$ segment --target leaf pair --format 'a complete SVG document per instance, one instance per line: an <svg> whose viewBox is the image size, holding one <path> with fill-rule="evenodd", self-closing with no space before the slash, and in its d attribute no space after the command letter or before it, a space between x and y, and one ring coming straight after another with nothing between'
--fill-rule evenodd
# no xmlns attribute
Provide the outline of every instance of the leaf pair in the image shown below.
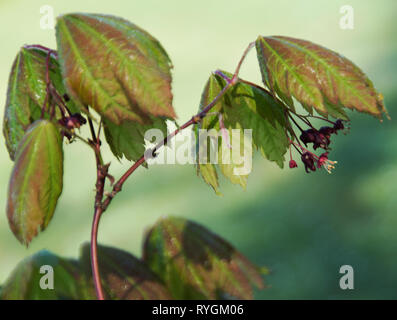
<svg viewBox="0 0 397 320"><path fill-rule="evenodd" d="M171 217L162 219L150 229L144 240L143 260L139 260L127 252L109 247L98 246L98 258L102 284L107 299L149 300L168 299L207 299L226 298L253 299L253 287L263 288L262 276L258 268L253 265L227 242L200 225L180 218ZM0 294L0 299L96 299L92 276L89 249L87 244L83 246L79 260L66 259L58 257L46 251L42 251L20 263L6 281ZM44 290L39 286L48 285L51 275L45 276L46 271L40 270L42 266L53 267L53 290Z"/></svg>
<svg viewBox="0 0 397 320"><path fill-rule="evenodd" d="M45 229L53 216L57 201L61 193L63 185L63 161L62 138L54 121L61 117L58 110L53 121L49 120L49 108L52 98L47 89L47 79L61 97L67 92L63 85L61 73L58 62L54 53L47 51L38 46L24 46L20 51L14 61L9 80L3 127L6 143L11 159L15 161L9 184L7 204L7 215L11 229L20 242L26 245L41 231ZM72 100L67 106L72 113L79 112ZM42 113L42 107L46 112Z"/></svg>

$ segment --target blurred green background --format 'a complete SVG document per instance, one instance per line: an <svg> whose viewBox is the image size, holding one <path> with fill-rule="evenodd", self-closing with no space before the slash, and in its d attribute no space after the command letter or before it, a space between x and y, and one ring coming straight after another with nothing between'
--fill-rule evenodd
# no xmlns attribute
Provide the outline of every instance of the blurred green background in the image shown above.
<svg viewBox="0 0 397 320"><path fill-rule="evenodd" d="M339 135L333 143L332 159L338 160L338 166L332 175L322 172L306 175L303 169L283 170L259 157L255 158L253 172L245 192L229 183L222 183L223 197L217 197L204 182L196 177L193 166L158 166L148 170L140 168L128 182L102 219L99 239L101 243L126 249L140 256L143 231L161 216L169 214L182 216L201 223L227 239L257 264L267 266L273 271L266 279L269 288L255 294L259 299L334 298L397 298L397 195L397 127L395 121L380 122L368 116L350 112L352 119L351 133L347 136ZM203 87L211 71L220 68L232 71L247 44L259 35L284 35L311 40L339 52L357 63L369 76L384 95L386 104L392 117L396 117L395 106L397 99L395 91L397 48L396 1L267 1L263 0L229 1L151 1L75 1L0 0L0 35L2 42L0 53L0 97L4 108L8 76L15 55L23 44L38 43L55 48L54 30L40 30L40 6L53 5L56 15L75 11L114 14L126 18L150 32L161 41L171 57L175 67L173 73L174 105L181 123L188 119L197 109ZM15 265L24 257L44 248L64 256L77 257L81 243L89 240L95 181L94 158L84 145L74 143L65 147L65 185L56 214L48 229L35 240L28 249L19 244L9 229L5 214L5 203L8 179L12 166L1 134L0 172L0 283L4 281ZM355 289L342 291L339 287L339 267L345 264L352 265L355 271ZM339 28L340 7L346 3L354 7L354 30L343 30ZM261 82L255 55L253 51L242 69L241 77L252 81ZM129 164L112 160L111 172L118 177ZM105 158L112 159L107 150Z"/></svg>

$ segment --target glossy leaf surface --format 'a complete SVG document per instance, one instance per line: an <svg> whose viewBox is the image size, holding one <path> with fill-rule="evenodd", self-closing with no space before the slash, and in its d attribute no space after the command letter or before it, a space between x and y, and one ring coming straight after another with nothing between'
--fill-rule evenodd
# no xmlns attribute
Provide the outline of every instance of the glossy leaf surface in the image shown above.
<svg viewBox="0 0 397 320"><path fill-rule="evenodd" d="M296 99L312 114L313 108L320 114L325 116L330 115L336 118L348 118L342 108L349 108L381 118L383 113L387 114L384 105L382 95L377 92L372 83L362 70L346 58L335 52L306 40L302 40L288 37L280 36L263 37L259 36L256 42L257 53L263 80L267 87L278 94L289 106L293 106L292 98Z"/></svg>
<svg viewBox="0 0 397 320"><path fill-rule="evenodd" d="M5 137L6 143L11 159L14 160L16 149L25 132L29 125L40 118L42 108L45 100L46 92L46 66L47 52L39 48L30 46L26 46L21 48L13 64L8 83L7 97L3 123L3 132ZM52 83L61 96L65 93L58 63L54 55L51 55L49 62L49 75ZM77 112L77 109L72 101L67 104L72 113Z"/></svg>
<svg viewBox="0 0 397 320"><path fill-rule="evenodd" d="M58 129L53 123L47 120L36 120L27 130L18 146L15 159L15 163L11 175L9 185L7 203L7 216L12 231L21 243L28 245L36 235L47 227L54 213L57 201L62 191L63 183L63 160L62 139Z"/></svg>
<svg viewBox="0 0 397 320"><path fill-rule="evenodd" d="M125 20L112 16L93 14L67 14L58 18L56 30L58 48L62 73L66 87L71 96L85 106L89 106L95 109L101 116L117 125L125 121L137 121L142 124L150 122L150 115L174 118L175 114L172 107L171 76L170 71L171 63L165 51L157 40L145 31Z"/></svg>

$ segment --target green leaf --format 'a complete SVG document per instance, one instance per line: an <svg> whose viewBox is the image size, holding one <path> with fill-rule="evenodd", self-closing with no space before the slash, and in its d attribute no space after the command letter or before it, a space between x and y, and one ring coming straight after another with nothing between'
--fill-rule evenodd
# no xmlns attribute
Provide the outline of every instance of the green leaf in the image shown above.
<svg viewBox="0 0 397 320"><path fill-rule="evenodd" d="M9 184L7 204L7 214L10 227L14 234L21 243L28 245L36 235L47 227L54 213L57 202L62 190L63 182L63 161L62 138L56 126L51 122L47 120L37 120L29 127L18 146L16 153L15 162L11 175Z"/></svg>
<svg viewBox="0 0 397 320"><path fill-rule="evenodd" d="M145 142L144 140L145 132L150 129L160 129L165 138L167 135L167 129L166 118L160 117L150 117L151 123L146 124L142 124L132 121L124 121L118 125L113 124L112 121L104 120L105 136L113 154L119 159L124 155L126 159L133 161L137 160L145 153Z"/></svg>
<svg viewBox="0 0 397 320"><path fill-rule="evenodd" d="M20 262L5 282L0 295L1 299L8 300L48 300L71 299L78 299L82 297L82 286L81 277L77 262L73 260L60 258L45 250L43 250L27 258ZM53 276L53 289L43 289L40 285L49 285L51 276ZM52 266L53 272L49 271L45 268L41 271L42 266Z"/></svg>
<svg viewBox="0 0 397 320"><path fill-rule="evenodd" d="M197 175L201 174L202 177L207 184L211 186L217 195L221 196L222 194L220 191L219 186L218 173L217 173L215 165L214 165L210 163L200 163L202 164L197 164Z"/></svg>
<svg viewBox="0 0 397 320"><path fill-rule="evenodd" d="M383 113L387 114L383 101L383 97L375 89L372 82L368 78L358 67L349 60L335 52L308 41L280 36L263 37L259 36L256 42L257 53L263 80L266 86L273 92L277 93L280 98L293 108L292 98L297 99L311 114L314 108L320 115L347 118L342 108L349 108L381 118Z"/></svg>
<svg viewBox="0 0 397 320"><path fill-rule="evenodd" d="M156 275L148 268L144 262L136 258L129 253L118 249L104 246L98 246L98 257L99 267L103 288L108 299L117 300L157 300L170 299L171 297L167 289ZM90 257L90 248L88 243L83 246L80 261L82 269L89 282L93 284Z"/></svg>
<svg viewBox="0 0 397 320"><path fill-rule="evenodd" d="M14 60L8 83L7 98L4 116L3 131L8 151L12 160L15 160L15 152L18 145L29 125L40 118L41 113L41 109L44 103L46 94L46 65L47 51L31 46L23 46ZM65 93L58 63L52 54L49 61L49 70L50 80L61 96ZM78 111L72 101L67 105L73 113Z"/></svg>
<svg viewBox="0 0 397 320"><path fill-rule="evenodd" d="M135 25L125 20L110 16L94 14L67 14L58 18L56 29L57 41L61 67L65 85L70 95L82 105L94 108L101 116L117 125L125 121L136 121L142 124L150 123L150 115L174 118L175 114L172 107L171 76L170 72L171 64L169 58L159 42L146 32Z"/></svg>
<svg viewBox="0 0 397 320"><path fill-rule="evenodd" d="M243 129L252 129L252 141L253 147L259 150L264 157L271 161L276 162L282 169L284 164L284 155L289 147L288 139L286 135L287 125L283 111L285 107L266 90L253 84L240 80L237 84L231 88L202 121L199 129L214 129L218 131L222 128L220 126L219 115L221 114L225 129L227 129L229 133L231 151L233 152L233 129L240 129L241 131L239 138L240 144L240 154L243 154L248 146L244 144ZM213 100L226 85L226 80L219 75L213 74L209 79L203 92L200 109L204 108L208 104ZM232 183L239 184L245 189L247 179L247 175L238 175L234 174L234 168L242 166L233 162L233 158L230 164L226 164L222 163L222 143L218 143L218 161L217 165L224 176L228 178ZM206 164L199 164L198 169L205 181L212 186L215 191L219 194L219 187L215 165L207 162ZM231 79L232 75L226 72L221 72Z"/></svg>
<svg viewBox="0 0 397 320"><path fill-rule="evenodd" d="M174 299L216 299L228 295L240 299L252 299L253 286L263 288L263 280L258 268L253 265L240 253L233 248L229 243L200 225L181 218L168 217L160 220L150 229L146 236L144 244L144 259L154 272L159 275L166 284Z"/></svg>

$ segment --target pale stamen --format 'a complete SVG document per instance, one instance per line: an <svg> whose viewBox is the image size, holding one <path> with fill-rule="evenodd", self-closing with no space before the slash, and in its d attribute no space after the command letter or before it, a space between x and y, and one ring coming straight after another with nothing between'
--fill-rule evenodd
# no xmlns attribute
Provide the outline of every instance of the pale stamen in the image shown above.
<svg viewBox="0 0 397 320"><path fill-rule="evenodd" d="M331 174L333 169L335 169L335 165L337 162L338 161L326 160L322 165L326 171L330 174Z"/></svg>

